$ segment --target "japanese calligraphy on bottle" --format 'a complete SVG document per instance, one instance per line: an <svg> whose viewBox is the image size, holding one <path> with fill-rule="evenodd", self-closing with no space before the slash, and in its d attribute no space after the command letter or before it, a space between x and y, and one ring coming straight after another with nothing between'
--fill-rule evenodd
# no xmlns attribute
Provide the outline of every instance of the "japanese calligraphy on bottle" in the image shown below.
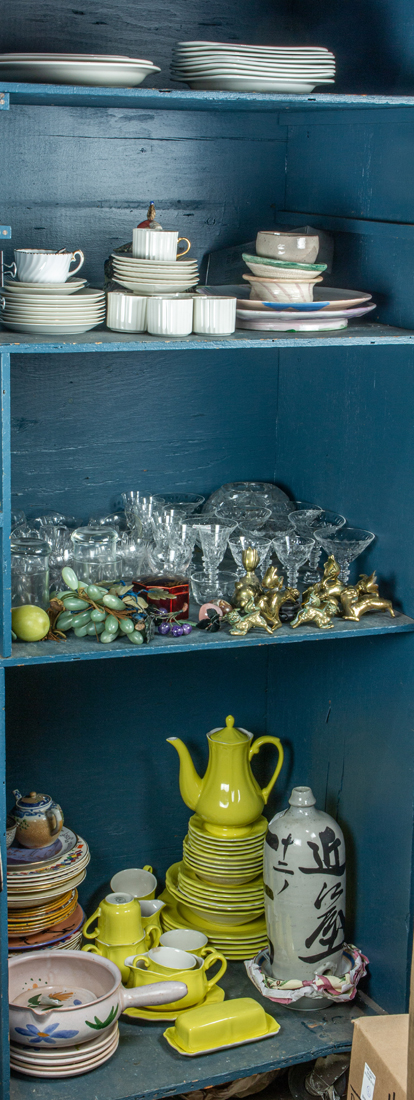
<svg viewBox="0 0 414 1100"><path fill-rule="evenodd" d="M271 976L284 980L295 979L302 980L328 972L335 974L340 973L344 940L345 902L345 846L342 832L336 821L327 814L316 809L314 795L309 787L295 787L289 800L290 808L276 815L269 824L265 847L264 872L266 920L270 949Z"/></svg>

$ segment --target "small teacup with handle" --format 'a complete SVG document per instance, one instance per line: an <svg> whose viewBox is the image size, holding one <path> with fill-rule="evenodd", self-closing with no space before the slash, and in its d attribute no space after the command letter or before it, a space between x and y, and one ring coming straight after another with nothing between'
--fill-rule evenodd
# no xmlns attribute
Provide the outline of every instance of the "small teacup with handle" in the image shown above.
<svg viewBox="0 0 414 1100"><path fill-rule="evenodd" d="M119 946L140 942L144 936L144 932L139 901L132 894L124 893L114 893L106 896L92 915L86 922L83 928L83 935L87 940L97 939L110 946ZM159 929L154 919L153 925L147 925L146 932L153 926L159 933ZM97 920L97 924L92 932L88 932L89 927Z"/></svg>
<svg viewBox="0 0 414 1100"><path fill-rule="evenodd" d="M84 262L84 254L79 248L73 252L65 252L46 249L15 249L14 254L18 281L34 283L64 283L71 276L75 275L80 269ZM78 265L70 270L70 265L79 256Z"/></svg>

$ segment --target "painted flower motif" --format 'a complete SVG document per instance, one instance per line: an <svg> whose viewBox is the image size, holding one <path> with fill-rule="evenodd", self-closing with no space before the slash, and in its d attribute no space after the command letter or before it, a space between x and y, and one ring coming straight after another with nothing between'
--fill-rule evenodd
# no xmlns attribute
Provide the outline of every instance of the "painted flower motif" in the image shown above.
<svg viewBox="0 0 414 1100"><path fill-rule="evenodd" d="M15 1027L15 1031L19 1034L30 1037L28 1041L32 1044L37 1044L45 1042L54 1046L56 1038L63 1039L69 1039L79 1034L78 1030L67 1030L59 1027L57 1023L48 1026L42 1031L33 1025L28 1024L26 1028Z"/></svg>

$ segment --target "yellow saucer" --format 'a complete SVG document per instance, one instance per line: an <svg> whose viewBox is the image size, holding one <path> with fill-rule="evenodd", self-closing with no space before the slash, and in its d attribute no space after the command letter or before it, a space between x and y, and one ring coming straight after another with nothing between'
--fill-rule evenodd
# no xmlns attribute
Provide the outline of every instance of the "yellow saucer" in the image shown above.
<svg viewBox="0 0 414 1100"><path fill-rule="evenodd" d="M189 828L195 832L201 833L202 837L210 838L214 841L227 841L231 842L238 841L245 842L254 837L261 836L266 833L268 826L268 821L262 816L257 819L252 823L242 828L213 826L202 818L198 814L194 814L190 819L189 824Z"/></svg>
<svg viewBox="0 0 414 1100"><path fill-rule="evenodd" d="M167 1011L168 1005L160 1006L160 1009L130 1008L126 1009L123 1015L132 1017L138 1019L157 1021L174 1021L179 1014L183 1015L194 1008L223 1002L225 996L225 992L220 986L216 985L207 993L205 998L196 1005L181 1010L177 1009L169 1012Z"/></svg>
<svg viewBox="0 0 414 1100"><path fill-rule="evenodd" d="M202 1049L194 1052L186 1050L178 1044L175 1036L176 1028L171 1026L162 1034L172 1048L181 1055L188 1057L198 1057L201 1055L212 1053L222 1050L260 1041L276 1035L280 1029L280 1024L269 1014L265 1013L268 1029L263 1033L250 1038L245 1038L239 1041L231 1043L225 1042L217 1046L206 1049Z"/></svg>
<svg viewBox="0 0 414 1100"><path fill-rule="evenodd" d="M266 935L266 922L264 914L251 921L241 925L221 925L212 920L207 921L195 914L191 913L191 919L181 912L181 906L176 904L173 894L166 888L160 897L170 909L176 921L176 927L181 928L191 927L206 934L210 938L212 934L218 938L223 934L225 938L229 936L232 940L244 940ZM164 909L161 913L161 923L163 920Z"/></svg>

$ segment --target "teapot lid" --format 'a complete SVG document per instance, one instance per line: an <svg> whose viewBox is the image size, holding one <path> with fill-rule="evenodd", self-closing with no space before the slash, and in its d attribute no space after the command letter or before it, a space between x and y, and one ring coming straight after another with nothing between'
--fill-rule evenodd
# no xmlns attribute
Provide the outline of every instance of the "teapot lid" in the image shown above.
<svg viewBox="0 0 414 1100"><path fill-rule="evenodd" d="M249 741L250 739L248 734L238 729L234 725L234 717L230 715L226 719L226 725L224 728L218 729L209 734L209 738L214 741L227 744L234 744Z"/></svg>
<svg viewBox="0 0 414 1100"><path fill-rule="evenodd" d="M18 790L12 791L16 798L16 801L20 806L39 807L39 808L49 806L52 800L48 795L43 794L33 791L23 797Z"/></svg>

